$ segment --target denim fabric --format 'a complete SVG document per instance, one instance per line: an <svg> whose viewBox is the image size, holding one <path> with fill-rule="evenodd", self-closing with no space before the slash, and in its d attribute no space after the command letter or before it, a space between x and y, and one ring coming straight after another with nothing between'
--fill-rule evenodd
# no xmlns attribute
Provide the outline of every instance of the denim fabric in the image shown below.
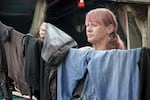
<svg viewBox="0 0 150 100"><path fill-rule="evenodd" d="M57 80L57 100L71 100L73 91L77 83L77 81L83 77L87 67L87 65L90 59L89 60L90 51L86 51L75 49L70 49L66 58L58 67Z"/></svg>
<svg viewBox="0 0 150 100"><path fill-rule="evenodd" d="M86 99L84 100L138 100L139 98L139 70L138 63L141 49L137 48L138 49L124 50L120 50L100 51L96 51L93 56L93 57L88 64L87 69L88 67L88 69L89 79L88 77L89 84L87 83L85 94ZM92 99L91 97L92 95Z"/></svg>
<svg viewBox="0 0 150 100"><path fill-rule="evenodd" d="M139 71L138 64L141 48L136 48L138 49L124 50L116 50L98 51L94 51L90 50L86 51L87 50L83 51L76 49L70 49L68 54L66 58L61 64L58 68L57 87L57 100L71 100L72 96L72 93L79 79L81 79L87 68L88 72L88 75L86 81L85 80L86 83L83 88L82 94L80 98L82 100L138 100L139 94Z"/></svg>

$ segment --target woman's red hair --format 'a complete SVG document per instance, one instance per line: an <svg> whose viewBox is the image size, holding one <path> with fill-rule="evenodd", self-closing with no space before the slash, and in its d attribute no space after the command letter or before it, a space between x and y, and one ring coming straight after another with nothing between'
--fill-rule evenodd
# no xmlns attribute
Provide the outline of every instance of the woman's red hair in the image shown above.
<svg viewBox="0 0 150 100"><path fill-rule="evenodd" d="M108 35L110 35L110 40L108 45L108 49L125 49L124 46L123 41L122 41L117 33L118 24L115 16L113 12L108 9L104 8L97 8L95 9L94 9L88 12L86 16L85 22L86 26L88 22L95 22L99 24L104 24L105 26L109 26L111 23L114 27L114 31Z"/></svg>

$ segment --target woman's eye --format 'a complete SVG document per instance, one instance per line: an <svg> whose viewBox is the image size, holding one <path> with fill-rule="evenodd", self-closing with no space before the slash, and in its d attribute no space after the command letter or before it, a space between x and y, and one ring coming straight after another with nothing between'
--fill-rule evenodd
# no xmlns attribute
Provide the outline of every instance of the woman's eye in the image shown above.
<svg viewBox="0 0 150 100"><path fill-rule="evenodd" d="M97 24L93 23L92 26L97 26Z"/></svg>
<svg viewBox="0 0 150 100"><path fill-rule="evenodd" d="M89 23L91 24L87 24L84 26L89 27L94 27L99 25L95 23Z"/></svg>

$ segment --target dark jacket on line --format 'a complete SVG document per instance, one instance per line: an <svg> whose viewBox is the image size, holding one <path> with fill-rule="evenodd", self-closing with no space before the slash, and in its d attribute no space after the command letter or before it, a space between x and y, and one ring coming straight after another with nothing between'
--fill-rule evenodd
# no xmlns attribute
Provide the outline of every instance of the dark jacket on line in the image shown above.
<svg viewBox="0 0 150 100"><path fill-rule="evenodd" d="M47 23L46 26L46 38L42 42L40 39L34 38L31 36L25 36L23 40L25 61L25 78L29 85L36 91L38 91L39 95L38 99L43 100L56 100L57 91L56 88L57 67L61 62L63 60L69 49L69 48L76 47L77 47L77 43L69 36L64 32L53 25Z"/></svg>

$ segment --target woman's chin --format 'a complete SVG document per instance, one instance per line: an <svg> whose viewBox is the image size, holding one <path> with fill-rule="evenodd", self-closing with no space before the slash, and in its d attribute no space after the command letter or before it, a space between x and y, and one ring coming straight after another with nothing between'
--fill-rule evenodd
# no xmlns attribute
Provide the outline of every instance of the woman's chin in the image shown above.
<svg viewBox="0 0 150 100"><path fill-rule="evenodd" d="M89 44L90 43L93 43L93 39L88 39Z"/></svg>

